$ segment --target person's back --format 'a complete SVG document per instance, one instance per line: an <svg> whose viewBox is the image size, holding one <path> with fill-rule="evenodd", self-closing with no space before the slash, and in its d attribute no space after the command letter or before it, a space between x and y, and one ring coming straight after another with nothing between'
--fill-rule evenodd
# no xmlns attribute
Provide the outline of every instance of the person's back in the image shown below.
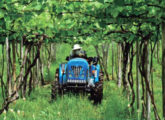
<svg viewBox="0 0 165 120"><path fill-rule="evenodd" d="M86 52L82 50L82 49L79 44L75 44L72 50L70 57L70 59L78 57L83 58L87 58Z"/></svg>

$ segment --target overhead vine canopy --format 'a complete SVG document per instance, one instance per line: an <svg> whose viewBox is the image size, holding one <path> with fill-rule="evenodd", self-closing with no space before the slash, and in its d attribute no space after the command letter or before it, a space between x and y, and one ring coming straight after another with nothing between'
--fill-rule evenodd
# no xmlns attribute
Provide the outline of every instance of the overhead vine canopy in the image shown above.
<svg viewBox="0 0 165 120"><path fill-rule="evenodd" d="M163 11L165 10L164 1L146 0L148 1L138 0L100 0L96 1L92 0L76 1L78 0L69 1L65 1L35 0L20 0L2 0L0 3L0 24L1 42L3 42L5 37L8 36L12 39L20 38L23 36L28 36L28 40L31 40L35 34L44 35L46 36L45 42L58 42L62 41L69 42L92 42L91 37L95 37L100 41L109 39L110 35L114 33L116 34L120 34L121 38L123 36L127 37L131 35L130 40L134 39L135 35L139 34L140 30L143 34L147 34L145 29L149 29L153 33L152 31L155 31L161 22L165 20L165 16ZM120 39L119 37L116 39Z"/></svg>
<svg viewBox="0 0 165 120"><path fill-rule="evenodd" d="M126 82L126 72L127 70L128 58L131 62L129 76L132 71L132 67L134 52L134 45L135 41L141 41L140 47L135 47L140 49L141 56L140 55L139 60L141 58L141 64L138 66L141 72L142 76L146 81L146 88L152 99L151 103L153 104L154 112L156 117L155 118L159 119L159 115L156 108L153 95L148 84L147 77L146 66L149 56L147 59L148 53L147 51L150 41L151 45L151 56L153 56L153 53L156 42L161 39L161 25L165 23L165 0L0 0L0 45L1 43L4 51L4 45L6 41L6 51L8 58L8 72L13 72L11 76L7 76L7 78L11 78L15 83L20 82L16 87L17 88L13 94L13 96L17 93L24 83L20 83L21 79L27 80L32 68L36 64L38 59L39 59L41 63L40 53L40 49L42 49L42 43L68 43L72 44L77 43L90 44L94 45L98 56L99 56L98 43L107 43L114 41L117 43L122 43L123 61L119 60L123 63L123 86L127 87L124 82ZM17 78L13 77L16 72L16 57L19 57L20 61L22 62L20 66L20 73ZM4 101L5 106L0 112L1 114L3 110L8 108L8 104L13 100L11 95L6 94L8 102ZM133 92L131 106L133 106L135 95L133 88L133 80L129 81L130 87ZM15 53L15 42L20 43L20 55ZM11 65L10 50L10 44L12 41L13 63ZM106 71L107 67L103 66L106 60L102 60L103 67L106 74L108 80L108 72ZM23 75L24 67L27 59L28 63L24 77ZM51 52L48 50L49 58L51 57ZM107 54L105 58L108 59L108 52L103 51ZM104 46L108 51L109 45ZM30 57L33 53L33 62ZM150 69L152 70L152 58L151 61L151 65ZM152 42L154 42L154 47L152 46ZM25 52L24 57L23 56L23 51ZM9 69L12 65L12 70ZM165 111L163 116L165 117ZM129 58L129 53L131 57ZM46 46L45 49L48 49ZM4 65L4 58L3 63Z"/></svg>

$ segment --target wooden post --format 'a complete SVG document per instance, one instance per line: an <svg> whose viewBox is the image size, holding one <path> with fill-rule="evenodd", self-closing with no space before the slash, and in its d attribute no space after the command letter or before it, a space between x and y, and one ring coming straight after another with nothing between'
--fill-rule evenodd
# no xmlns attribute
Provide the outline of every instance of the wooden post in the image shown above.
<svg viewBox="0 0 165 120"><path fill-rule="evenodd" d="M138 112L137 110L138 114L138 120L139 118L139 114L140 110L139 112L140 108L140 87L139 74L139 42L137 39L136 44L136 90L137 98L136 96L137 100L137 108Z"/></svg>
<svg viewBox="0 0 165 120"><path fill-rule="evenodd" d="M7 66L7 76L8 90L8 96L11 96L12 92L12 83L11 79L10 66L10 50L9 46L10 48L9 43L8 37L6 37L6 56L7 62L6 60Z"/></svg>
<svg viewBox="0 0 165 120"><path fill-rule="evenodd" d="M150 84L150 69L149 54L149 49L148 45L149 47L149 43L147 40L145 43L146 47L146 51L144 52L146 52L145 56L146 54L145 59L146 59L145 62L146 60L145 66L146 74L146 78L148 82L149 86L150 86L149 82ZM146 93L147 91L146 96L146 102L147 116L146 115L147 119L148 120L152 119L150 118L151 108L151 103L149 91L147 90L147 86L146 89Z"/></svg>
<svg viewBox="0 0 165 120"><path fill-rule="evenodd" d="M163 100L163 117L165 120L165 22L163 22L162 25L162 100L163 98L162 102Z"/></svg>
<svg viewBox="0 0 165 120"><path fill-rule="evenodd" d="M112 80L114 80L114 50L113 41L112 44Z"/></svg>
<svg viewBox="0 0 165 120"><path fill-rule="evenodd" d="M12 43L12 50L13 58L12 71L12 75L14 83L14 91L16 91L16 95L15 93L16 96L14 97L18 97L19 95L17 90L16 89L17 85L16 78L16 52L15 41L13 38Z"/></svg>
<svg viewBox="0 0 165 120"><path fill-rule="evenodd" d="M122 75L122 58L121 49L121 45L122 44L118 43L118 83L117 81L118 87L121 87Z"/></svg>
<svg viewBox="0 0 165 120"><path fill-rule="evenodd" d="M24 38L22 38L20 42L20 57L21 59L20 64L24 63L23 62L23 58L24 54L23 49L23 44ZM23 72L20 79L19 78L19 82L20 84L23 80L23 77L24 69ZM21 98L23 95L23 87L21 87ZM21 67L20 70L21 72Z"/></svg>

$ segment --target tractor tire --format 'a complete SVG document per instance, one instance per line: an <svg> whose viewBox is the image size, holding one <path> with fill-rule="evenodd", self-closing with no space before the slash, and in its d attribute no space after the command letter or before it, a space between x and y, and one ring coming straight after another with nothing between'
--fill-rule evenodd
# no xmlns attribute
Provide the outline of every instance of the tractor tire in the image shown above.
<svg viewBox="0 0 165 120"><path fill-rule="evenodd" d="M51 94L51 98L52 100L56 100L58 95L61 95L62 93L62 89L60 88L59 79L59 69L58 68L56 69L55 80L52 84Z"/></svg>
<svg viewBox="0 0 165 120"><path fill-rule="evenodd" d="M91 93L91 97L94 101L94 104L101 104L101 102L103 98L103 77L104 77L102 72L100 72L99 75L99 82L95 84L95 86Z"/></svg>
<svg viewBox="0 0 165 120"><path fill-rule="evenodd" d="M51 94L51 98L52 100L56 100L57 98L57 93L58 95L57 89L58 91L58 86L56 82L53 82L52 85Z"/></svg>

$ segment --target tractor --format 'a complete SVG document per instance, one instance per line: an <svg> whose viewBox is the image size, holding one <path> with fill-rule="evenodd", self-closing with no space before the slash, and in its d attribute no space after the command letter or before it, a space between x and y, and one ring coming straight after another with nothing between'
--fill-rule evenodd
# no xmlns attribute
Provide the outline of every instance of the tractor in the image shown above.
<svg viewBox="0 0 165 120"><path fill-rule="evenodd" d="M66 59L68 61L67 63L63 63L58 66L60 67L56 69L55 77L55 81L53 81L52 85L51 96L52 100L54 100L59 96L63 95L65 92L70 91L80 91L80 90L86 93L90 93L90 96L91 100L94 100L94 103L101 103L103 96L103 72L102 72L99 64L98 63L98 57L89 57L88 59L76 57L76 58L71 59L70 60L68 56Z"/></svg>

